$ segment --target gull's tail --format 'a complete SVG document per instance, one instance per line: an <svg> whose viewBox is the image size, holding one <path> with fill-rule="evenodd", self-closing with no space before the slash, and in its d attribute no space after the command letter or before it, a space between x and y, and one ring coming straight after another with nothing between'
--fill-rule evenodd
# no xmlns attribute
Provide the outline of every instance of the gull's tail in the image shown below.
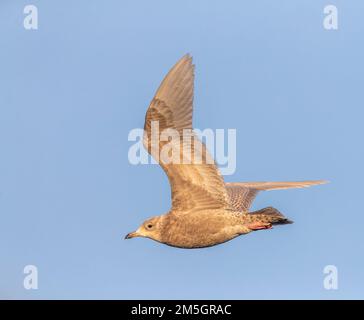
<svg viewBox="0 0 364 320"><path fill-rule="evenodd" d="M276 209L272 207L268 207L266 208L252 212L250 214L255 221L257 221L265 223L269 223L273 225L293 224L292 223L294 222L287 218Z"/></svg>

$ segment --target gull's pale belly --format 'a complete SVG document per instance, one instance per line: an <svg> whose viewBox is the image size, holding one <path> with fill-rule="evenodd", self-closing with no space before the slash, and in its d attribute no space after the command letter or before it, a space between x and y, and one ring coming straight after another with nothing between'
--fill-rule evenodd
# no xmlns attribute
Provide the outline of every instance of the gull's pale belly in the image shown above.
<svg viewBox="0 0 364 320"><path fill-rule="evenodd" d="M225 212L220 210L216 212L213 211L199 212L194 215L192 214L180 215L173 219L171 219L166 227L168 229L161 242L171 246L185 248L199 248L213 246L230 240L242 234L247 233L247 230L242 221L241 215L232 213L231 211Z"/></svg>

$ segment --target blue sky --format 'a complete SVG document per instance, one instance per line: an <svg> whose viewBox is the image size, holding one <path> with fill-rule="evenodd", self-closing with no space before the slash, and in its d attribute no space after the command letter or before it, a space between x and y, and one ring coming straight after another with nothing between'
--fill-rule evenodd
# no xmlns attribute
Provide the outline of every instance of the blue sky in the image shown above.
<svg viewBox="0 0 364 320"><path fill-rule="evenodd" d="M116 1L40 1L2 0L0 9L0 297L28 299L85 299L89 298L116 299L198 298L203 299L335 299L364 298L364 247L362 198L363 164L363 61L364 3L360 1L283 0L278 3L267 0L245 1ZM235 128L237 132L237 171L226 181L329 179L331 184L300 190L273 191L260 194L254 203L253 210L272 205L294 220L296 224L253 233L216 247L200 250L180 250L143 239L124 241L123 236L134 229L147 217L166 212L170 205L170 192L167 178L157 165L131 166L127 156L131 144L127 139L130 129L142 127L147 106L165 73L186 51L193 55L196 68L194 125L199 128ZM323 9L328 3L337 5L339 12L339 30L329 32L323 28ZM23 28L23 7L31 3L39 8L39 30L28 31ZM39 290L25 290L23 268L30 264L37 265L39 274ZM338 269L339 290L324 290L323 267L334 264Z"/></svg>

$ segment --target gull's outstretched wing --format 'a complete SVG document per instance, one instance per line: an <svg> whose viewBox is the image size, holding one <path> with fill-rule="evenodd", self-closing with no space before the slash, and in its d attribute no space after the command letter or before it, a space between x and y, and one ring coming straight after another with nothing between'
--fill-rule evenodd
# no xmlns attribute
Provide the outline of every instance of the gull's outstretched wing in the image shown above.
<svg viewBox="0 0 364 320"><path fill-rule="evenodd" d="M273 182L253 182L231 183L225 183L226 187L230 200L231 205L235 210L245 212L249 210L251 205L259 191L266 190L274 190L296 188L303 188L326 183L328 181L322 180L313 180L309 181Z"/></svg>
<svg viewBox="0 0 364 320"><path fill-rule="evenodd" d="M193 97L194 79L194 67L190 55L185 55L175 65L166 76L157 91L146 113L144 129L144 146L165 171L170 182L172 195L172 207L174 212L229 207L229 201L224 182L211 156L204 145L196 136L192 130ZM163 141L163 132L174 137ZM158 126L159 134L155 134L155 126ZM167 157L173 153L173 159ZM171 151L165 153L166 149Z"/></svg>

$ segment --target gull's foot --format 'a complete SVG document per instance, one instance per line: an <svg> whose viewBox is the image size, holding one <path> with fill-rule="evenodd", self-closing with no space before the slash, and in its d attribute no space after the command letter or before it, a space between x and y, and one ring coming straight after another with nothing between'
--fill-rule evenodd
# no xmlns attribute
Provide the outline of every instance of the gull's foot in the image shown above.
<svg viewBox="0 0 364 320"><path fill-rule="evenodd" d="M270 229L272 228L272 224L271 223L259 222L254 222L249 224L248 223L247 227L252 230L255 231L265 229Z"/></svg>

